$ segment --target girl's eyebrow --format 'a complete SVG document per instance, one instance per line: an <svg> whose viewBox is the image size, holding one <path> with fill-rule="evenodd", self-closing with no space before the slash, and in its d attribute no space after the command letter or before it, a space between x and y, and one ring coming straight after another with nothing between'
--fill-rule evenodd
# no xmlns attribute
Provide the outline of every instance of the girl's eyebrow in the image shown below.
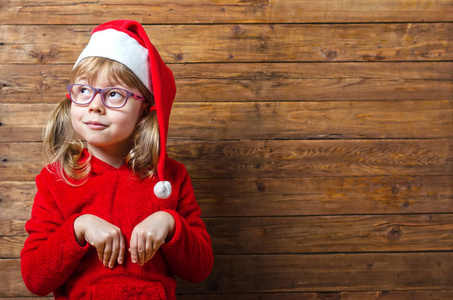
<svg viewBox="0 0 453 300"><path fill-rule="evenodd" d="M126 85L124 85L118 82L115 82L109 81L108 86L105 87L115 87L122 88L127 90L132 89ZM79 82L81 81L89 85L91 85L91 83L89 83L86 77L77 77L74 82Z"/></svg>
<svg viewBox="0 0 453 300"><path fill-rule="evenodd" d="M74 82L83 81L88 83L88 81L86 77L77 77L74 81Z"/></svg>

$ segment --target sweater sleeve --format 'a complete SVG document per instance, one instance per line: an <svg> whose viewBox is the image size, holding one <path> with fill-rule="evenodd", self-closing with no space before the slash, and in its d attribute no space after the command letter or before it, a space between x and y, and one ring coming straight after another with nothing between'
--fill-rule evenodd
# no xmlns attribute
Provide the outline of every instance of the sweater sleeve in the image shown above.
<svg viewBox="0 0 453 300"><path fill-rule="evenodd" d="M173 216L175 221L175 233L172 239L161 247L164 255L174 275L190 282L202 282L210 273L213 266L213 253L211 243L211 239L201 218L201 210L196 201L192 185L188 174L185 170L185 177L181 186L179 203L176 210L164 210Z"/></svg>
<svg viewBox="0 0 453 300"><path fill-rule="evenodd" d="M89 249L88 243L85 247L79 246L75 238L73 224L78 215L73 215L66 219L63 216L45 181L45 177L41 174L36 177L37 193L35 197L30 220L26 223L25 228L29 235L25 242L24 247L21 252L21 271L26 286L33 293L42 296L49 294L63 284L74 271Z"/></svg>

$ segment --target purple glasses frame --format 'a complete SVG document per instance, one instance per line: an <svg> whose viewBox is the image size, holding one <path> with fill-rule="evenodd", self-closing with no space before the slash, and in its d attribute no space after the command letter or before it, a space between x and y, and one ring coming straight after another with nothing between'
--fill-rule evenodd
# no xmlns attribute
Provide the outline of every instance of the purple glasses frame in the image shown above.
<svg viewBox="0 0 453 300"><path fill-rule="evenodd" d="M143 96L137 95L127 90L122 88L112 87L108 87L100 89L99 88L95 88L89 85L85 84L71 84L66 87L68 91L70 99L72 102L78 105L89 105L93 100L98 93L100 94L103 105L109 108L117 109L121 108L125 106L130 96L132 96L138 100L142 101L146 101L147 100ZM120 90L126 92L126 98L123 105L118 107L114 106L110 106L105 103L103 91L109 89L113 89ZM80 103L76 102L72 99L71 90L73 86L83 86L90 87L94 92L92 96L91 100L86 103Z"/></svg>

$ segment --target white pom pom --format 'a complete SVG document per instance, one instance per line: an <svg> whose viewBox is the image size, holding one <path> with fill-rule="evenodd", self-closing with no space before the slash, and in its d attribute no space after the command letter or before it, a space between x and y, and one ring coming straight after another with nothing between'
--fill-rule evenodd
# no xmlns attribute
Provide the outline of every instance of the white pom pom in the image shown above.
<svg viewBox="0 0 453 300"><path fill-rule="evenodd" d="M159 181L154 187L154 192L157 197L161 199L166 199L170 196L172 192L172 188L170 182L166 181Z"/></svg>

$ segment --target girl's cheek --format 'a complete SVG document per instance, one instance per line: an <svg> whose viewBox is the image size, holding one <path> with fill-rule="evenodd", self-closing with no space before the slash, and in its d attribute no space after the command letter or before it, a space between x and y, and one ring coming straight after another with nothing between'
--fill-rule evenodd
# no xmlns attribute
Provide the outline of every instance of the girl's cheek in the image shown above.
<svg viewBox="0 0 453 300"><path fill-rule="evenodd" d="M73 127L74 127L75 123L74 125L75 121L75 116L76 116L73 106L71 106L70 113L70 120Z"/></svg>
<svg viewBox="0 0 453 300"><path fill-rule="evenodd" d="M74 105L71 105L70 114L70 118L71 124L76 133L80 134L79 121L80 123L81 117L81 113L77 107L74 107Z"/></svg>

